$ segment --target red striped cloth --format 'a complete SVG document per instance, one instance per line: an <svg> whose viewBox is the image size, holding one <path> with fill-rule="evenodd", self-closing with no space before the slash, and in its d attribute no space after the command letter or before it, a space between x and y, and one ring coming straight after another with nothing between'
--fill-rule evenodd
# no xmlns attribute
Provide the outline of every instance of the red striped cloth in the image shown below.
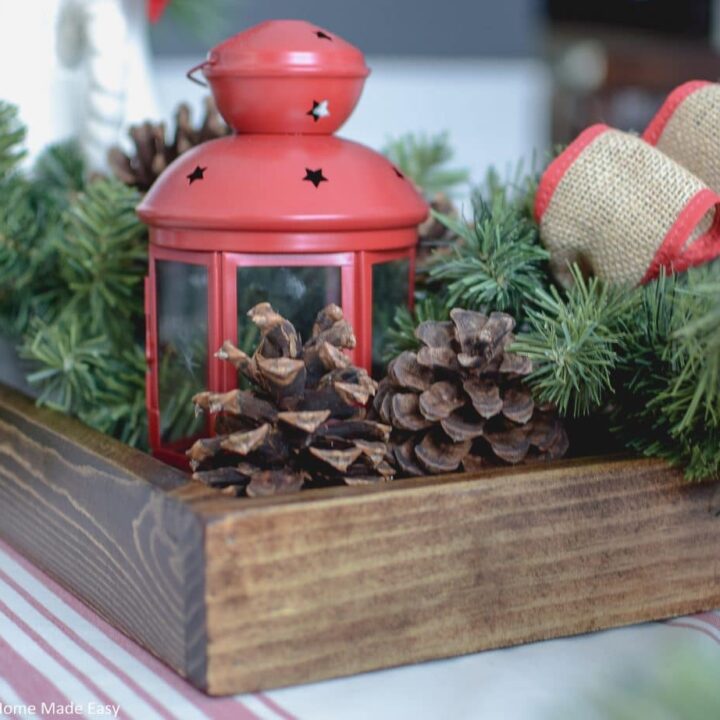
<svg viewBox="0 0 720 720"><path fill-rule="evenodd" d="M683 634L711 644L720 673L720 611L648 625L425 664L272 692L218 699L208 698L120 633L6 545L0 544L0 717L21 718L114 717L147 720L201 720L205 719L270 720L308 720L429 718L497 717L491 708L501 708L503 718L538 717L523 714L523 697L537 710L539 687L546 686L549 678L562 676L566 691L596 667L606 667L608 654L624 656L640 652L638 663L658 654L658 638L665 642L676 637L671 628L683 628ZM26 711L34 704L34 714ZM75 706L69 715L67 705Z"/></svg>
<svg viewBox="0 0 720 720"><path fill-rule="evenodd" d="M116 717L143 720L210 720L292 720L294 716L264 694L232 698L210 698L196 690L163 664L119 632L5 544L0 543L0 706L36 706L36 716L46 718L67 717L62 711L71 704L84 711L69 717L100 716L100 708L109 709L105 717L112 717L114 708L120 708Z"/></svg>

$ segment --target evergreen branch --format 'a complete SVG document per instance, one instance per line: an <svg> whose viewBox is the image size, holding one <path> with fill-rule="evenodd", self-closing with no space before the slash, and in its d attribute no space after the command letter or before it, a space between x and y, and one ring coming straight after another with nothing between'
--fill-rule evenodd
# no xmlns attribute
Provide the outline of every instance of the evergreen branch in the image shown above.
<svg viewBox="0 0 720 720"><path fill-rule="evenodd" d="M614 415L615 431L631 448L648 456L660 457L685 468L686 478L694 480L720 477L720 295L719 262L692 269L680 277L660 277L642 290L642 302L634 313L632 331L627 334L623 357L615 379L618 407Z"/></svg>
<svg viewBox="0 0 720 720"><path fill-rule="evenodd" d="M200 4L195 0L174 0L168 7L167 14L179 25L208 44L214 44L223 32L230 7L236 7L244 0L206 0Z"/></svg>
<svg viewBox="0 0 720 720"><path fill-rule="evenodd" d="M415 330L420 323L430 320L441 321L449 319L449 308L442 298L435 295L431 295L423 299L417 299L413 312L404 306L400 306L396 309L392 324L386 334L386 346L383 359L387 363L402 352L408 350L413 351L418 350L421 344L415 335Z"/></svg>
<svg viewBox="0 0 720 720"><path fill-rule="evenodd" d="M145 355L142 346L130 344L129 349L119 352L107 334L90 332L89 326L78 314L67 311L50 324L39 320L34 321L20 349L21 357L31 361L34 369L26 379L39 390L37 402L78 418L88 425L131 445L145 447L147 440L145 398Z"/></svg>
<svg viewBox="0 0 720 720"><path fill-rule="evenodd" d="M435 216L460 238L448 251L432 253L429 263L429 281L446 288L448 305L485 312L492 311L511 312L520 323L528 299L550 282L545 266L550 254L538 244L537 226L522 216L517 209L500 197L495 197L490 204L478 196L475 205L474 221L471 226L460 220L441 214Z"/></svg>
<svg viewBox="0 0 720 720"><path fill-rule="evenodd" d="M499 201L507 205L511 205L520 215L530 221L534 223L534 212L535 198L540 179L550 162L562 152L565 146L557 145L550 151L544 153L540 159L534 152L528 165L521 159L512 170L503 177L494 166L489 168L482 183L474 192L475 198L481 197L488 203Z"/></svg>
<svg viewBox="0 0 720 720"><path fill-rule="evenodd" d="M17 107L0 100L0 179L7 177L17 166L27 153L22 147L26 136L26 129L19 120Z"/></svg>
<svg viewBox="0 0 720 720"><path fill-rule="evenodd" d="M142 346L135 344L114 358L102 371L102 380L99 391L91 403L84 404L78 411L78 418L88 425L125 443L134 447L147 448L147 416L145 387L146 365L145 353Z"/></svg>
<svg viewBox="0 0 720 720"><path fill-rule="evenodd" d="M87 323L83 323L79 315L65 312L53 325L37 320L33 322L20 350L20 356L33 362L36 369L28 375L28 382L39 387L38 402L68 414L78 414L84 405L92 404L100 391L99 378L112 359L112 346L106 335L89 333Z"/></svg>
<svg viewBox="0 0 720 720"><path fill-rule="evenodd" d="M469 180L468 170L461 168L446 168L447 164L452 160L454 153L449 142L448 132L444 132L433 136L419 135L409 133L395 139L391 139L382 151L395 166L410 179L430 198L438 193L451 194L455 187Z"/></svg>
<svg viewBox="0 0 720 720"><path fill-rule="evenodd" d="M15 293L24 291L32 281L36 265L36 246L42 232L41 215L37 196L33 191L32 185L18 174L7 178L0 183L0 196L3 200L0 204L0 287L6 287Z"/></svg>
<svg viewBox="0 0 720 720"><path fill-rule="evenodd" d="M586 281L575 265L571 269L575 283L563 298L556 287L536 292L534 307L528 311L528 331L520 335L511 349L532 359L535 367L528 380L539 401L554 404L562 415L581 416L602 408L613 392L612 376L622 353L628 312L636 295L622 289L611 287L594 278Z"/></svg>
<svg viewBox="0 0 720 720"><path fill-rule="evenodd" d="M686 409L677 426L679 431L687 430L700 421L711 423L715 426L720 425L720 281L716 273L720 268L716 264L688 271L688 284L677 291L675 301L679 308L679 316L683 318L682 325L674 329L672 339L677 346L674 359L676 364L683 363L673 389L676 394L689 398Z"/></svg>
<svg viewBox="0 0 720 720"><path fill-rule="evenodd" d="M79 311L88 313L91 329L109 331L114 336L122 336L126 331L126 322L142 315L143 309L138 290L143 280L147 265L146 227L136 218L135 207L140 199L138 193L116 180L99 180L90 184L68 214L68 227L60 248L63 255L62 276L73 294L72 304Z"/></svg>
<svg viewBox="0 0 720 720"><path fill-rule="evenodd" d="M82 151L78 143L73 141L48 146L37 159L34 166L32 175L35 182L39 185L43 192L53 196L57 201L66 205L80 192L85 189L85 179L86 169Z"/></svg>
<svg viewBox="0 0 720 720"><path fill-rule="evenodd" d="M19 336L24 332L31 317L40 313L46 317L50 299L54 298L61 302L68 296L61 291L62 286L56 268L55 242L62 233L62 208L56 204L35 185L19 174L14 174L0 181L0 325L8 335Z"/></svg>
<svg viewBox="0 0 720 720"><path fill-rule="evenodd" d="M499 201L512 206L516 209L519 215L534 222L534 202L541 172L534 168L534 161L530 173L525 172L523 163L519 162L510 178L503 179L495 167L490 167L481 186L476 191L476 195L485 198L488 203Z"/></svg>
<svg viewBox="0 0 720 720"><path fill-rule="evenodd" d="M83 169L82 160L71 145L51 147L40 156L31 179L20 173L13 173L0 181L0 326L7 335L18 336L25 332L32 317L40 316L50 320L68 300L68 291L58 274L58 249L62 244L65 223L63 215L70 203L70 193L82 183Z"/></svg>

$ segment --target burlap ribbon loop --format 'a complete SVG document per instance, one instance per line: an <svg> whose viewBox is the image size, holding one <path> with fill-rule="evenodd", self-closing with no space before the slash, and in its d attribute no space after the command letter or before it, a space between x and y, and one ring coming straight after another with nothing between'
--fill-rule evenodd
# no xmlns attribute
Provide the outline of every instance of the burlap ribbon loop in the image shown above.
<svg viewBox="0 0 720 720"><path fill-rule="evenodd" d="M690 171L716 192L720 192L720 84L703 81L691 81L676 88L668 97L644 133L643 138Z"/></svg>
<svg viewBox="0 0 720 720"><path fill-rule="evenodd" d="M662 267L673 273L707 261L720 254L720 197L687 169L637 136L597 124L586 130L551 164L542 177L536 197L535 212L543 242L551 253L553 264L560 278L567 262L578 262L585 270L609 282L635 285L654 279Z"/></svg>

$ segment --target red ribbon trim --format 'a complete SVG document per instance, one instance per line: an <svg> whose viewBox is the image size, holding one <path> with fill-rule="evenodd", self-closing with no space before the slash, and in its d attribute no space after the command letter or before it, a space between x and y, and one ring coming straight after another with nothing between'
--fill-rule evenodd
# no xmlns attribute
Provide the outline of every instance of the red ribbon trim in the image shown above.
<svg viewBox="0 0 720 720"><path fill-rule="evenodd" d="M534 210L535 219L539 223L550 203L555 190L567 171L587 146L610 128L605 124L596 124L586 129L556 158L550 164L543 175L539 183L536 195Z"/></svg>
<svg viewBox="0 0 720 720"><path fill-rule="evenodd" d="M644 132L642 136L645 141L652 145L656 145L660 139L667 124L679 106L692 94L698 90L711 84L710 82L697 80L687 82L679 86L672 91L663 104Z"/></svg>

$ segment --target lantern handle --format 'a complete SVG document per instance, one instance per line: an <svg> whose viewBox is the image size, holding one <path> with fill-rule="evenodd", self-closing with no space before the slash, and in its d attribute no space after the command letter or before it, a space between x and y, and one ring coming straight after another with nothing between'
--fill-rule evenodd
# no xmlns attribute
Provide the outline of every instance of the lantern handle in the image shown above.
<svg viewBox="0 0 720 720"><path fill-rule="evenodd" d="M197 71L203 69L208 63L206 59L200 63L192 67L186 74L187 79L202 87L208 87L208 85L205 81L197 79L194 75Z"/></svg>

